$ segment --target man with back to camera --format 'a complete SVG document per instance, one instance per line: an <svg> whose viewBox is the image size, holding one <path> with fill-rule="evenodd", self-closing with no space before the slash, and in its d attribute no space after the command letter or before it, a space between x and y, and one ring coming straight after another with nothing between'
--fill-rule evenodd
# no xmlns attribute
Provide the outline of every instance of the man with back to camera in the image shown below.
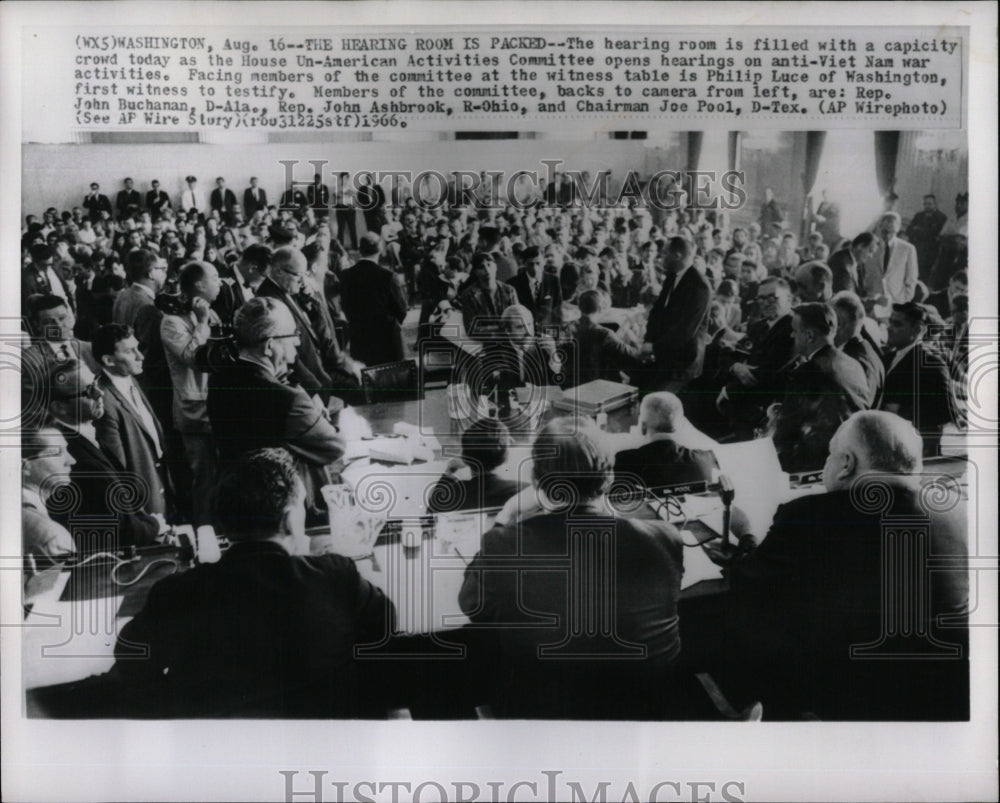
<svg viewBox="0 0 1000 803"><path fill-rule="evenodd" d="M875 410L880 406L885 380L885 370L881 354L864 332L864 322L866 315L863 303L857 295L848 291L841 291L834 296L831 303L837 317L838 327L834 342L835 346L860 363L865 372L869 388L868 407Z"/></svg>
<svg viewBox="0 0 1000 803"><path fill-rule="evenodd" d="M217 563L204 564L162 580L153 587L143 610L120 631L112 677L119 683L126 708L139 715L170 717L323 718L365 717L380 713L354 652L356 646L381 643L394 629L395 609L380 590L361 578L353 561L335 554L307 556L297 552L305 540L305 492L289 455L281 449L263 449L249 453L222 474L214 499L215 521L233 544ZM147 657L134 657L135 644L148 645Z"/></svg>
<svg viewBox="0 0 1000 803"><path fill-rule="evenodd" d="M661 716L671 694L671 672L681 652L677 603L683 566L683 546L679 532L668 522L626 518L610 514L602 499L612 483L612 461L592 420L559 417L545 425L532 446L532 496L544 497L546 507L521 506L515 518L504 518L483 536L481 548L466 570L458 602L476 627L481 625L490 662L489 699L498 716L526 718L644 718ZM597 555L614 557L595 566L589 561ZM504 506L518 505L526 498L522 493ZM602 624L590 619L594 615L603 617Z"/></svg>
<svg viewBox="0 0 1000 803"><path fill-rule="evenodd" d="M941 644L965 642L969 599L967 538L964 504L931 506L921 490L922 446L919 433L899 416L881 411L862 411L844 421L831 439L823 472L824 493L805 496L780 506L763 542L753 551L733 557L712 547L710 555L723 565L732 589L732 655L739 655L739 672L753 696L765 689L764 706L776 701L778 716L812 711L824 718L869 719L953 718L967 715L967 669L960 656L946 661L922 633ZM880 661L876 645L886 640L889 594L916 637L895 647L887 644ZM887 540L893 519L904 522L928 540L922 551L896 528L893 542ZM902 583L917 583L925 592L901 601ZM732 533L742 537L750 531L745 517L735 516ZM916 564L911 575L903 551L913 546ZM866 646L871 660L851 656L851 648ZM892 660L892 653L910 652L911 660ZM929 657L928 661L912 660L919 654ZM951 629L943 617L954 617Z"/></svg>
<svg viewBox="0 0 1000 803"><path fill-rule="evenodd" d="M682 403L674 394L662 392L645 395L640 406L639 426L646 444L638 448L619 451L615 457L615 480L631 482L634 477L647 489L654 490L674 485L701 482L711 483L718 464L712 450L692 446L694 442L703 441L705 447L712 441L696 431L685 418Z"/></svg>
<svg viewBox="0 0 1000 803"><path fill-rule="evenodd" d="M381 238L375 233L370 231L361 237L359 248L360 261L341 274L341 305L349 323L351 357L369 366L400 361L404 356L401 325L408 310L406 298L395 273L377 264L382 247Z"/></svg>

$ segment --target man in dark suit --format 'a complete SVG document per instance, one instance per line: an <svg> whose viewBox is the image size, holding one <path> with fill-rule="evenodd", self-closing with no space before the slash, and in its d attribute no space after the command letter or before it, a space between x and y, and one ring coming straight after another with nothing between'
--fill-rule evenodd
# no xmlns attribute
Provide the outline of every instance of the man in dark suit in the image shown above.
<svg viewBox="0 0 1000 803"><path fill-rule="evenodd" d="M333 333L320 333L315 330L308 316L295 299L308 275L308 262L300 250L289 246L284 246L273 251L266 276L256 288L256 296L279 299L291 312L297 323L300 339L292 375L309 393L318 395L327 404L332 396L356 398L358 367L341 351Z"/></svg>
<svg viewBox="0 0 1000 803"><path fill-rule="evenodd" d="M407 314L406 299L394 273L380 266L377 261L381 250L381 239L375 232L366 232L359 245L360 260L341 275L341 301L343 310L349 322L351 356L369 366L402 360L404 356L401 325Z"/></svg>
<svg viewBox="0 0 1000 803"><path fill-rule="evenodd" d="M497 716L527 718L644 718L661 716L670 691L670 672L681 652L677 606L681 578L683 545L678 531L667 522L610 516L601 501L612 481L612 457L601 445L600 434L592 422L563 417L547 423L533 445L532 485L551 503L551 509L524 507L520 495L502 510L493 529L484 534L481 548L468 567L458 601L476 628L483 627L491 672L488 697Z"/></svg>
<svg viewBox="0 0 1000 803"><path fill-rule="evenodd" d="M70 308L73 304L67 283L55 266L55 253L50 246L42 243L38 243L30 247L31 262L21 272L21 283L22 301L27 300L29 296L36 295L53 294L65 299Z"/></svg>
<svg viewBox="0 0 1000 803"><path fill-rule="evenodd" d="M868 407L873 410L880 407L885 380L885 369L881 355L870 340L862 334L866 314L863 304L856 294L847 291L836 293L831 302L838 320L838 326L834 344L848 356L858 361L864 369L869 388Z"/></svg>
<svg viewBox="0 0 1000 803"><path fill-rule="evenodd" d="M210 209L218 211L224 222L228 225L234 225L234 216L237 199L235 193L230 189L225 186L225 181L223 177L216 178L216 187L212 192L210 196Z"/></svg>
<svg viewBox="0 0 1000 803"><path fill-rule="evenodd" d="M818 468L826 453L826 445L840 424L854 412L867 409L869 393L867 377L861 365L833 345L837 329L837 317L828 304L811 303L797 306L794 311L793 326L796 360L785 373L783 399L768 411L769 422L783 470L788 472L807 471Z"/></svg>
<svg viewBox="0 0 1000 803"><path fill-rule="evenodd" d="M728 370L724 387L716 400L715 408L729 421L740 439L749 439L763 419L768 406L779 399L783 392L783 376L794 356L794 340L792 334L792 292L789 283L780 277L769 277L759 284L757 302L761 318L748 327L749 352L744 359L733 363ZM698 416L699 422L704 413Z"/></svg>
<svg viewBox="0 0 1000 803"><path fill-rule="evenodd" d="M863 298L867 295L867 284L864 265L873 258L878 248L878 244L874 235L870 232L862 232L846 247L831 254L828 262L833 278L832 288L833 292L849 291Z"/></svg>
<svg viewBox="0 0 1000 803"><path fill-rule="evenodd" d="M169 577L154 586L143 610L121 630L112 677L120 684L122 699L137 715L167 717L323 718L371 716L379 712L365 692L365 675L355 657L355 646L381 643L393 630L396 610L381 591L360 577L353 561L338 555L297 556L296 552L304 540L304 492L289 456L277 448L253 452L224 474L218 489L217 520L233 543L220 561ZM146 645L149 654L137 658L135 645Z"/></svg>
<svg viewBox="0 0 1000 803"><path fill-rule="evenodd" d="M124 178L124 188L117 193L115 204L118 219L128 218L131 217L139 212L141 208L141 197L139 192L134 189L134 184L132 178Z"/></svg>
<svg viewBox="0 0 1000 803"><path fill-rule="evenodd" d="M936 454L943 425L954 420L950 403L947 366L934 351L927 348L923 341L927 327L927 313L921 305L910 302L905 304L895 304L889 321L887 348L885 356L886 378L881 408L897 414L913 424L924 438L925 454Z"/></svg>
<svg viewBox="0 0 1000 803"><path fill-rule="evenodd" d="M694 244L681 237L673 237L667 243L664 253L664 264L666 275L660 295L650 311L644 340L653 345L654 366L652 370L644 372L640 385L650 389L676 391L701 374L707 337L708 315L712 289L702 274L692 267L695 253Z"/></svg>
<svg viewBox="0 0 1000 803"><path fill-rule="evenodd" d="M98 443L132 474L141 479L146 488L147 499L146 512L166 515L172 498L168 498L169 477L163 460L166 446L162 426L149 402L135 380L143 371L143 356L130 327L112 323L102 327L95 333L94 356L103 366L96 383L104 395L104 414L96 420L95 426Z"/></svg>
<svg viewBox="0 0 1000 803"><path fill-rule="evenodd" d="M926 194L922 200L922 210L914 215L906 229L905 233L908 241L916 248L917 254L919 277L922 282L928 282L931 271L937 259L940 242L940 235L947 221L947 216L937 207L936 198L933 194Z"/></svg>
<svg viewBox="0 0 1000 803"><path fill-rule="evenodd" d="M236 311L244 304L255 296L256 289L265 278L271 258L271 249L263 244L255 243L245 249L233 266L231 275L222 277L223 281L219 296L212 305L223 321L231 323Z"/></svg>
<svg viewBox="0 0 1000 803"><path fill-rule="evenodd" d="M532 312L537 330L542 331L547 327L556 327L562 322L562 295L558 277L545 272L545 257L538 246L530 246L521 253L524 269L508 283L517 291L518 303Z"/></svg>
<svg viewBox="0 0 1000 803"><path fill-rule="evenodd" d="M701 482L710 483L713 479L713 471L719 469L714 453L708 450L687 448L676 441L676 433L687 426L681 401L671 393L660 392L645 395L640 408L639 425L646 442L643 446L618 452L615 458L615 483L638 484L647 489L656 490L675 485Z"/></svg>
<svg viewBox="0 0 1000 803"><path fill-rule="evenodd" d="M97 438L94 422L104 414L103 394L92 371L74 360L51 367L36 389L40 398L47 400L47 411L66 440L70 454L75 461L69 477L77 492L73 509L68 509L65 498L54 495L49 498L48 506L53 518L73 532L75 522L80 523L87 517L97 517L110 523L110 529L98 534L103 543L80 543L92 537L89 528L83 527L74 533L79 547L86 550L97 548L107 552L131 544L142 546L153 544L159 534L167 529L162 515L146 513L143 502L148 490L145 479L127 469L116 457L101 447ZM36 371L27 376L41 376Z"/></svg>
<svg viewBox="0 0 1000 803"><path fill-rule="evenodd" d="M160 184L158 180L154 179L151 183L151 189L145 196L146 208L154 222L159 219L164 211L171 208L171 204L167 193L160 189Z"/></svg>
<svg viewBox="0 0 1000 803"><path fill-rule="evenodd" d="M499 249L500 235L499 229L494 226L482 226L479 230L478 250L491 254L497 266L496 276L499 283L507 283L517 275L518 268L515 260L501 253Z"/></svg>
<svg viewBox="0 0 1000 803"><path fill-rule="evenodd" d="M577 385L599 379L620 382L622 372L632 374L640 370L642 357L652 355L652 345L648 343L640 344L631 338L627 340L595 320L596 316L607 308L609 301L608 296L600 290L592 289L579 294L578 305L581 314L574 335L577 351L577 372L573 383Z"/></svg>
<svg viewBox="0 0 1000 803"><path fill-rule="evenodd" d="M834 433L822 476L827 493L809 495L780 506L765 538L758 548L736 558L712 549L713 557L723 564L733 592L726 619L730 626L718 639L739 662L732 680L742 680L750 693L778 718L812 712L824 719L960 719L968 716L968 663L952 648L966 642L969 597L965 510L960 498L933 504L921 492L922 461L920 437L909 423L887 412L869 411L854 414ZM739 536L750 532L745 517L733 516L733 533Z"/></svg>
<svg viewBox="0 0 1000 803"><path fill-rule="evenodd" d="M476 510L501 507L520 491L522 486L517 480L501 478L495 471L507 461L509 448L512 443L509 431L502 422L491 418L475 420L461 435L462 458L450 461L446 471L433 487L427 498L428 511L436 513L464 510Z"/></svg>
<svg viewBox="0 0 1000 803"><path fill-rule="evenodd" d="M49 294L32 296L29 300L27 312L32 330L35 336L31 343L23 351L23 356L32 358L32 365L41 367L44 372L53 366L71 361L83 362L91 372L97 371L99 366L93 355L91 343L74 337L75 317L65 300L58 296Z"/></svg>
<svg viewBox="0 0 1000 803"><path fill-rule="evenodd" d="M309 207L319 212L326 212L330 204L330 191L328 187L322 183L322 177L318 172L314 177L313 183L307 188L306 193L307 200Z"/></svg>
<svg viewBox="0 0 1000 803"><path fill-rule="evenodd" d="M519 302L513 286L497 281L497 265L492 253L480 252L474 255L470 275L470 285L457 299L456 304L462 311L464 328L467 336L478 339L483 338L500 331L500 317L505 309Z"/></svg>
<svg viewBox="0 0 1000 803"><path fill-rule="evenodd" d="M259 448L283 447L293 455L306 487L309 508L317 507L319 489L326 481L321 469L343 455L343 443L321 407L315 404L303 387L288 382L288 373L295 362L301 337L296 320L289 309L277 298L253 298L237 310L233 332L240 350L236 363L223 367L209 378L208 411L214 438L222 460L231 461Z"/></svg>
<svg viewBox="0 0 1000 803"><path fill-rule="evenodd" d="M91 221L98 221L103 219L106 214L109 218L113 211L110 199L105 195L99 192L99 184L93 181L90 186L90 192L83 200L82 205L88 212Z"/></svg>
<svg viewBox="0 0 1000 803"><path fill-rule="evenodd" d="M267 196L265 190L259 187L257 177L251 177L249 184L243 195L243 207L247 220L251 220L256 213L261 210L266 210L267 206Z"/></svg>

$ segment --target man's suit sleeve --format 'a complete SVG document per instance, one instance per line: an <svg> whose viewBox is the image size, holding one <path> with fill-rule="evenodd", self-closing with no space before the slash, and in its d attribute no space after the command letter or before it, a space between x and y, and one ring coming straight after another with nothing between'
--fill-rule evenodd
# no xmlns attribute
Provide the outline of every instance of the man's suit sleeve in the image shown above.
<svg viewBox="0 0 1000 803"><path fill-rule="evenodd" d="M400 284L396 281L395 274L390 273L388 278L390 300L389 313L400 325L404 320L408 311L408 306Z"/></svg>
<svg viewBox="0 0 1000 803"><path fill-rule="evenodd" d="M710 302L711 290L705 281L699 281L677 315L661 316L659 320L659 330L653 343L654 355L657 361L664 361L670 356L677 353L681 347L693 342L704 320ZM694 352L690 357L695 358Z"/></svg>
<svg viewBox="0 0 1000 803"><path fill-rule="evenodd" d="M310 398L303 392L297 392L285 421L284 436L287 441L287 448L296 455L314 464L326 465L338 459L344 452L343 441L331 423L314 407Z"/></svg>
<svg viewBox="0 0 1000 803"><path fill-rule="evenodd" d="M122 466L127 465L125 450L121 439L122 421L121 410L117 399L105 402L105 412L103 416L95 421L95 427L97 439L101 447L116 458ZM105 398L109 398L110 392L105 390Z"/></svg>
<svg viewBox="0 0 1000 803"><path fill-rule="evenodd" d="M164 348L185 366L195 367L195 355L198 348L208 340L210 333L209 323L199 323L191 332L185 327L178 316L163 316L160 332Z"/></svg>
<svg viewBox="0 0 1000 803"><path fill-rule="evenodd" d="M783 585L793 577L801 552L801 546L808 537L809 522L801 522L803 511L799 510L801 506L791 503L779 507L765 539L753 552L729 565L725 572L733 591L761 591L765 593Z"/></svg>
<svg viewBox="0 0 1000 803"><path fill-rule="evenodd" d="M906 250L906 260L903 284L904 296L904 301L910 301L914 298L918 279L918 265L916 249L910 244Z"/></svg>

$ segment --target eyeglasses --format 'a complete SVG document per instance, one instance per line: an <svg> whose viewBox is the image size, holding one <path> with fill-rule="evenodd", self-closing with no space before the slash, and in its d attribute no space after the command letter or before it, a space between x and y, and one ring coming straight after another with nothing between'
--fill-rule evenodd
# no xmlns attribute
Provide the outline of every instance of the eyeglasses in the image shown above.
<svg viewBox="0 0 1000 803"><path fill-rule="evenodd" d="M97 385L96 379L79 392L67 395L66 398L77 398L86 397L96 401L103 398L103 393Z"/></svg>
<svg viewBox="0 0 1000 803"><path fill-rule="evenodd" d="M305 273L300 273L296 271L291 270L282 266L280 269L283 272L287 274L295 277L304 280L307 274Z"/></svg>
<svg viewBox="0 0 1000 803"><path fill-rule="evenodd" d="M262 344L268 340L296 338L301 340L301 330L297 328L294 332L283 334L272 334L258 341Z"/></svg>
<svg viewBox="0 0 1000 803"><path fill-rule="evenodd" d="M35 460L48 458L61 457L66 453L66 449L63 447L53 447L53 448L46 450L34 455L22 458L25 460Z"/></svg>

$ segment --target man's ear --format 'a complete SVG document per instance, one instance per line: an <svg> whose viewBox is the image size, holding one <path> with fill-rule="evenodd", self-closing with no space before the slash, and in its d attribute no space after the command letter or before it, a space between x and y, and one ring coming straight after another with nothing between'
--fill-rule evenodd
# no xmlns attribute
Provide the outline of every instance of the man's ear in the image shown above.
<svg viewBox="0 0 1000 803"><path fill-rule="evenodd" d="M843 464L836 474L838 479L848 479L856 475L857 471L857 458L855 454L851 452L845 452L842 454Z"/></svg>

